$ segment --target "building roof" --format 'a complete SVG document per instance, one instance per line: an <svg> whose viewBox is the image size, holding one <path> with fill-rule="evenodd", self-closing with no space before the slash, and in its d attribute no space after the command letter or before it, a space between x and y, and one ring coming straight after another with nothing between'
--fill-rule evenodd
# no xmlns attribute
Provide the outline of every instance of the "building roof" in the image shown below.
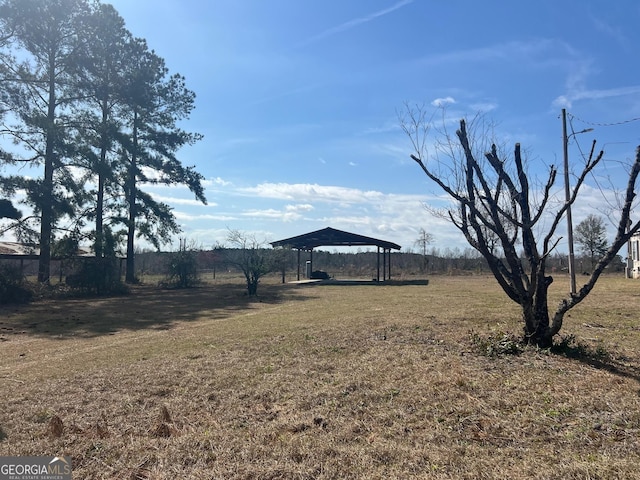
<svg viewBox="0 0 640 480"><path fill-rule="evenodd" d="M30 255L38 253L38 249L31 246L27 244L15 242L1 241L0 244L0 254L7 255Z"/></svg>
<svg viewBox="0 0 640 480"><path fill-rule="evenodd" d="M40 251L38 246L16 242L0 241L0 254L3 258L16 257L38 257ZM95 255L89 247L78 247L76 254L77 256L88 257Z"/></svg>
<svg viewBox="0 0 640 480"><path fill-rule="evenodd" d="M323 229L297 236L273 242L270 243L274 247L286 246L302 250L309 250L321 246L375 246L390 249L400 250L401 246L391 242L335 229L328 227Z"/></svg>

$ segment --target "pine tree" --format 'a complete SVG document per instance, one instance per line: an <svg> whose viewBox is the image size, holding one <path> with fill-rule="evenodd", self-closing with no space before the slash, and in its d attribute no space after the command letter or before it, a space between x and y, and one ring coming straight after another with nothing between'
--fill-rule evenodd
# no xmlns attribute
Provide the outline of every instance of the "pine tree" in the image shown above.
<svg viewBox="0 0 640 480"><path fill-rule="evenodd" d="M203 177L192 167L184 167L176 156L181 147L192 144L201 139L201 135L187 132L176 126L179 121L188 118L194 106L195 94L186 88L184 77L176 74L169 76L163 59L147 48L146 42L138 39L135 44L134 69L129 73L126 94L128 129L122 140L120 173L125 192L127 208L125 223L127 227L127 282L135 282L135 237L141 235L153 243L158 249L160 244L169 240L171 235L180 231L170 207L140 190L140 184L185 184L199 200L206 204L202 182Z"/></svg>
<svg viewBox="0 0 640 480"><path fill-rule="evenodd" d="M103 256L107 239L105 233L105 215L108 211L108 199L118 199L119 193L114 175L114 166L118 161L118 142L125 123L123 112L125 96L126 76L132 69L131 46L134 40L131 34L125 27L124 21L111 5L99 4L87 22L91 39L87 46L88 55L83 65L82 89L85 100L82 111L77 115L82 119L79 142L82 147L83 167L87 169L89 176L96 184L94 209L90 213L95 218L94 247L95 255L99 258Z"/></svg>
<svg viewBox="0 0 640 480"><path fill-rule="evenodd" d="M87 234L85 221L95 219L95 253L99 258L114 241L113 228L123 226L121 234L127 237L127 281L134 281L134 239L142 235L158 248L180 229L170 207L140 189L146 184L184 184L205 204L202 176L192 167L184 167L177 157L180 148L198 141L202 136L182 130L177 123L188 118L194 106L195 94L186 88L184 76L169 74L163 59L148 48L145 40L135 38L125 29L123 20L112 6L86 0L0 0L0 120L6 110L14 124L3 123L1 134L12 136L19 146L17 150L30 153L21 156L0 150L0 159L6 163L23 163L44 167L42 178L32 179L17 175L0 179L0 192L9 196L21 188L27 190L27 201L33 208L34 216L21 220L22 232L32 233L40 247L39 281L48 282L52 243L63 217L73 221L73 234L79 239ZM40 232L27 228L29 218L39 219ZM94 192L86 192L84 183L97 184Z"/></svg>
<svg viewBox="0 0 640 480"><path fill-rule="evenodd" d="M5 125L4 133L11 136L27 153L21 156L4 153L3 161L11 163L23 162L43 166L43 177L36 179L16 177L3 179L7 188L25 188L28 199L40 221L39 243L40 251L38 278L39 282L48 282L50 274L51 245L57 221L64 216L73 217L75 212L74 202L82 202L81 187L65 167L74 150L67 133L72 127L71 108L78 100L78 63L84 52L84 33L88 9L86 2L79 0L5 0L0 5L0 25L3 37L10 36L1 57L5 100L13 115L14 125Z"/></svg>

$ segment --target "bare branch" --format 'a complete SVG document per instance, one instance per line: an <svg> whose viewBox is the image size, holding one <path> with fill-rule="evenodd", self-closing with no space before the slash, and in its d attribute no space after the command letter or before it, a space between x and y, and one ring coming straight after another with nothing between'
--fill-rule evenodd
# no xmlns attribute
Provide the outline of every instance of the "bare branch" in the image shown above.
<svg viewBox="0 0 640 480"><path fill-rule="evenodd" d="M550 322L547 303L549 286L553 280L546 272L546 262L561 240L553 237L568 208L575 203L588 175L592 173L602 160L603 152L595 155L595 141L587 160L576 180L568 200L552 214L552 220L540 246L536 241L538 224L550 207L553 188L557 175L557 168L551 165L545 182L536 193L525 168L525 163L520 145L516 143L512 159L500 155L494 142L484 157L476 155L469 137L467 122L462 120L456 134L459 149L455 148L451 139L446 135L436 151L450 154L447 171L428 168L425 150L410 155L430 180L447 194L457 207L449 210L448 218L463 234L468 243L485 258L493 275L508 297L521 306L526 340L542 346L550 346L554 335L560 330L565 313L586 297L607 265L614 259L618 251L640 227L640 221L626 230L635 195L635 188L640 169L640 146L630 174L615 240L605 255L601 258L588 282L578 292L562 302ZM410 136L416 132L425 133L418 123L427 116L418 109L419 115L414 111L411 117L412 127L404 130ZM424 137L411 139L413 146L422 149L426 143ZM436 157L437 167L445 163ZM499 246L499 253L495 248L496 242ZM520 250L525 253L522 259Z"/></svg>

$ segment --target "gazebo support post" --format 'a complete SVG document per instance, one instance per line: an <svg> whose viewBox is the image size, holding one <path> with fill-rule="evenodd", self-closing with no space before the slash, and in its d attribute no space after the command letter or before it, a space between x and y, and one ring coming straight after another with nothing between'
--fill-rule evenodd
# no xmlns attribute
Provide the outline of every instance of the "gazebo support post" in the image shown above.
<svg viewBox="0 0 640 480"><path fill-rule="evenodd" d="M383 248L383 281L386 281L387 279L387 249L385 248Z"/></svg>

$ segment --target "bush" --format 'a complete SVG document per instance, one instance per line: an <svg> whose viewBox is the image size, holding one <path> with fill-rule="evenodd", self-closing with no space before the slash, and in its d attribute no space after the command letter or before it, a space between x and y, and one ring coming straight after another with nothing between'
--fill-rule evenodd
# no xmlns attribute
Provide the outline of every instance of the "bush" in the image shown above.
<svg viewBox="0 0 640 480"><path fill-rule="evenodd" d="M32 297L32 292L28 287L20 271L17 267L6 265L0 265L0 304L23 303L30 301Z"/></svg>
<svg viewBox="0 0 640 480"><path fill-rule="evenodd" d="M498 332L485 336L483 336L471 330L470 335L471 346L480 354L491 357L502 355L519 355L523 350L521 339L515 335L510 333Z"/></svg>
<svg viewBox="0 0 640 480"><path fill-rule="evenodd" d="M79 259L75 262L77 266L74 273L66 276L65 282L69 287L86 295L103 295L127 293L127 288L125 284L121 282L118 263L118 259L113 257L96 258L95 257Z"/></svg>
<svg viewBox="0 0 640 480"><path fill-rule="evenodd" d="M199 282L197 274L197 265L196 252L187 250L181 250L177 252L169 254L169 258L167 264L167 279L162 285L172 288L191 288L197 285Z"/></svg>

